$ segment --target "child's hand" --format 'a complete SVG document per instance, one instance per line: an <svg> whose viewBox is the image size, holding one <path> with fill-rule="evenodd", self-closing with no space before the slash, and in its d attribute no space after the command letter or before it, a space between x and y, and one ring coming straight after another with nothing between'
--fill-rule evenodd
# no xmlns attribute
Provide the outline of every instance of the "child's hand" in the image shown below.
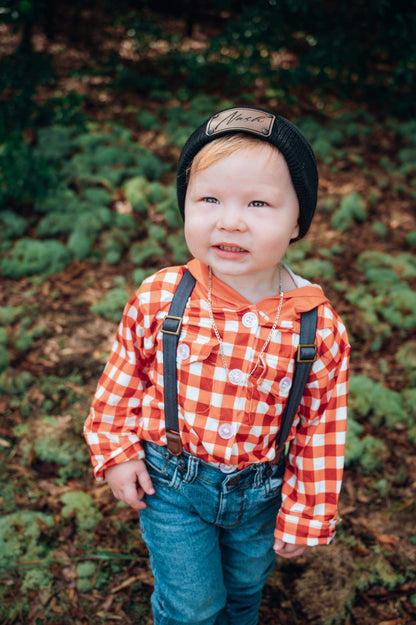
<svg viewBox="0 0 416 625"><path fill-rule="evenodd" d="M115 465L106 470L105 477L115 497L133 508L137 510L144 509L147 505L142 501L144 494L151 495L155 493L151 480L144 461L140 460L131 460L118 465Z"/></svg>
<svg viewBox="0 0 416 625"><path fill-rule="evenodd" d="M276 554L284 558L288 559L300 556L306 554L312 548L306 545L298 545L294 544L286 543L279 539L276 539L273 547Z"/></svg>

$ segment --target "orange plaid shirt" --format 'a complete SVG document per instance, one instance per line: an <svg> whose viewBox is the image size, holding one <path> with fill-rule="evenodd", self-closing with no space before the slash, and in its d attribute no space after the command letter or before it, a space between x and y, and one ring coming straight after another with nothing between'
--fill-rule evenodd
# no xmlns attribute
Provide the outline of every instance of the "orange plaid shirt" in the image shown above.
<svg viewBox="0 0 416 625"><path fill-rule="evenodd" d="M317 333L318 358L313 367L289 437L291 442L282 489L282 505L277 520L275 536L289 543L314 545L328 543L334 534L337 521L337 504L341 485L346 431L349 343L344 325L318 286L293 275L298 288L285 293L279 323L257 369L249 376L274 322L279 296L251 303L226 284L213 277L212 309L223 342L225 356L234 383L230 383L223 365L218 342L212 328L207 306L208 268L196 259L187 265L197 282L185 309L177 353L179 423L184 449L225 471L272 460L275 453L274 442L289 393L294 370L294 356L299 340L300 313L319 305ZM169 309L173 295L186 267L181 266L165 269L146 279L126 306L108 362L99 382L85 426L85 436L90 449L97 479L103 479L106 470L112 465L145 457L142 440L166 446L163 395L163 359L161 325Z"/></svg>

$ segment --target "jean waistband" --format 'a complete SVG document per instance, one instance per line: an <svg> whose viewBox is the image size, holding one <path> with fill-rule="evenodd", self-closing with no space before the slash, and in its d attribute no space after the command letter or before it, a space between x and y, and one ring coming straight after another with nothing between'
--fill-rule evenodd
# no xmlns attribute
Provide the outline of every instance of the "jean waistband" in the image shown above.
<svg viewBox="0 0 416 625"><path fill-rule="evenodd" d="M210 464L184 450L180 456L172 456L166 447L157 445L151 442L144 442L146 456L150 462L154 462L162 470L179 470L182 475L183 482L190 482L194 480L197 475L208 482L216 484L225 484L230 486L245 483L249 486L257 487L261 485L265 479L273 475L273 477L282 477L284 472L285 464L283 456L277 465L272 467L269 462L258 463L254 463L243 469L227 473L214 465Z"/></svg>

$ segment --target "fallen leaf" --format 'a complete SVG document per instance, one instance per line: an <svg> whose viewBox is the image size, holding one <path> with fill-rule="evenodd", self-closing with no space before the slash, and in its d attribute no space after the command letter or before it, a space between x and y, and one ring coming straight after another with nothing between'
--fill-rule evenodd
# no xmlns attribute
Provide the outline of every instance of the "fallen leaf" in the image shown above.
<svg viewBox="0 0 416 625"><path fill-rule="evenodd" d="M377 540L383 544L394 545L398 544L401 541L398 537L380 533L374 531L374 535Z"/></svg>

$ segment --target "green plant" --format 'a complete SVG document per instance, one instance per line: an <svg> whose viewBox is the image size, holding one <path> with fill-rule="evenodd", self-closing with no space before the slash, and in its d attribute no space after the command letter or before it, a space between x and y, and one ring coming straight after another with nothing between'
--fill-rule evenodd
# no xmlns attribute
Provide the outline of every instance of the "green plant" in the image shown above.
<svg viewBox="0 0 416 625"><path fill-rule="evenodd" d="M112 289L107 293L95 304L90 307L91 312L98 314L108 319L115 321L120 321L124 308L129 298L128 294L124 288L120 287L117 287Z"/></svg>
<svg viewBox="0 0 416 625"><path fill-rule="evenodd" d="M93 585L93 579L97 572L97 565L90 561L86 561L78 564L77 569L78 582L77 583L77 588L79 592L88 592L92 589Z"/></svg>
<svg viewBox="0 0 416 625"><path fill-rule="evenodd" d="M332 216L331 221L332 226L336 229L345 232L352 227L355 223L364 221L367 215L364 203L361 197L356 193L352 193L351 195L345 196L341 199L340 208L335 211Z"/></svg>
<svg viewBox="0 0 416 625"><path fill-rule="evenodd" d="M160 122L157 116L152 113L148 111L143 110L138 113L137 117L137 121L140 126L147 130L158 130L160 127Z"/></svg>
<svg viewBox="0 0 416 625"><path fill-rule="evenodd" d="M22 396L26 391L33 381L33 377L31 373L26 371L19 371L9 368L0 373L0 392L14 396Z"/></svg>
<svg viewBox="0 0 416 625"><path fill-rule="evenodd" d="M7 143L0 144L0 199L3 203L10 202L17 204L28 202L45 197L51 190L57 186L59 179L59 173L53 168L36 148L27 144L19 132L12 132L8 138Z"/></svg>
<svg viewBox="0 0 416 625"><path fill-rule="evenodd" d="M165 251L157 242L150 239L146 239L146 240L139 242L133 244L130 248L129 254L131 259L135 265L142 265L148 260L156 257L160 257L164 255Z"/></svg>
<svg viewBox="0 0 416 625"><path fill-rule="evenodd" d="M173 262L177 264L182 264L188 261L190 257L190 253L186 242L184 234L181 229L178 233L169 235L167 238L167 243L172 252Z"/></svg>
<svg viewBox="0 0 416 625"><path fill-rule="evenodd" d="M63 494L61 497L61 501L64 505L62 509L62 514L63 518L68 518L75 515L77 525L80 532L85 531L92 531L103 517L95 505L91 496L87 493L76 491L72 491Z"/></svg>
<svg viewBox="0 0 416 625"><path fill-rule="evenodd" d="M22 560L34 560L43 557L46 553L46 549L44 541L44 531L53 526L54 520L52 515L36 511L22 510L17 512L3 516L0 520L0 536L2 547L0 551L0 565L4 567L15 567L17 561Z"/></svg>
<svg viewBox="0 0 416 625"><path fill-rule="evenodd" d="M56 473L52 468L56 464L56 472L62 482L73 477L82 475L85 470L85 463L87 459L87 449L79 444L80 432L76 432L71 416L60 416L56 417L46 416L34 421L29 421L24 429L19 428L15 429L15 435L21 439L24 456L40 462L50 463L51 467L51 472Z"/></svg>
<svg viewBox="0 0 416 625"><path fill-rule="evenodd" d="M25 219L14 212L10 210L4 210L0 212L0 241L10 240L11 239L21 237L24 235L27 229L27 223Z"/></svg>
<svg viewBox="0 0 416 625"><path fill-rule="evenodd" d="M352 414L349 418L346 444L345 465L348 468L355 468L364 473L372 473L381 469L388 454L388 450L384 441L377 439L369 434L361 438L360 435L363 431L363 426L357 422Z"/></svg>
<svg viewBox="0 0 416 625"><path fill-rule="evenodd" d="M377 427L384 423L390 428L394 429L398 423L402 424L408 422L408 417L404 409L402 399L400 394L379 384L364 376L352 376L350 379L349 402L349 408L354 416L369 418L372 424Z"/></svg>
<svg viewBox="0 0 416 625"><path fill-rule="evenodd" d="M45 276L62 271L67 264L72 260L72 256L62 243L54 240L42 241L27 238L23 238L18 241L10 253L6 257L2 259L0 266L4 276L16 279L24 276L38 274Z"/></svg>
<svg viewBox="0 0 416 625"><path fill-rule="evenodd" d="M406 237L406 242L412 247L416 247L416 230L412 230Z"/></svg>
<svg viewBox="0 0 416 625"><path fill-rule="evenodd" d="M49 414L59 413L63 407L67 408L75 403L83 394L82 378L80 374L73 373L67 377L61 378L55 375L43 376L39 378L36 385L40 390L44 398L42 406L42 411Z"/></svg>
<svg viewBox="0 0 416 625"><path fill-rule="evenodd" d="M149 183L147 179L142 176L137 176L127 181L124 186L126 197L135 211L142 214L147 213L148 203Z"/></svg>
<svg viewBox="0 0 416 625"><path fill-rule="evenodd" d="M0 373L9 367L10 361L8 352L7 347L8 338L7 333L5 328L0 327Z"/></svg>

